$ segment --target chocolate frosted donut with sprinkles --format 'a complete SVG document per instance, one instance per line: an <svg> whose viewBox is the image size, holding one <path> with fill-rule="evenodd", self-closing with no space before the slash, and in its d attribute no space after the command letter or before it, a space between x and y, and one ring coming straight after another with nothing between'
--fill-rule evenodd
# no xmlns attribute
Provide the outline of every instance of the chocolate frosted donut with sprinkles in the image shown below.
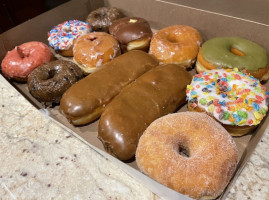
<svg viewBox="0 0 269 200"><path fill-rule="evenodd" d="M75 39L76 39L80 36L84 35L87 33L91 32L91 28L89 24L88 23L77 20L70 20L62 23L56 26L50 31L48 33L48 37L49 45L55 49L60 55L65 56L73 56L73 44Z"/></svg>
<svg viewBox="0 0 269 200"><path fill-rule="evenodd" d="M188 104L188 109L191 111L205 112L217 120L234 136L241 136L248 133L259 125L263 118L265 117L268 110L269 93L264 86L260 84L259 80L251 76L249 76L235 68L236 69L218 69L198 74L194 76L191 84L187 86L187 91L186 89Z"/></svg>

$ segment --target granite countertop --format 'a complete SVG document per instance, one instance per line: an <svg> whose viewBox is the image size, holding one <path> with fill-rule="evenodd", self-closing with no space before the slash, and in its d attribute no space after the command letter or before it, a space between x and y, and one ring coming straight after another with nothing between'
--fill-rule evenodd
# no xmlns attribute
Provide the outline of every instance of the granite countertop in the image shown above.
<svg viewBox="0 0 269 200"><path fill-rule="evenodd" d="M160 199L160 198L113 163L92 149L80 140L75 137L48 118L44 116L13 88L9 84L1 75L0 77L0 199L112 199ZM269 128L267 128L261 140L250 159L232 188L226 199L269 199Z"/></svg>

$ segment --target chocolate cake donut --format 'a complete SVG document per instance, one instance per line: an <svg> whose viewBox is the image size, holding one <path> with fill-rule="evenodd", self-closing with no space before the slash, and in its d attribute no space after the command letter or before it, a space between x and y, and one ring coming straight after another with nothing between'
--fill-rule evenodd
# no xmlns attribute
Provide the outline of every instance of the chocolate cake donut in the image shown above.
<svg viewBox="0 0 269 200"><path fill-rule="evenodd" d="M86 20L91 26L93 30L93 31L97 31L108 32L109 27L112 23L114 21L122 17L123 16L121 12L116 8L112 8L102 7L91 12L88 16Z"/></svg>
<svg viewBox="0 0 269 200"><path fill-rule="evenodd" d="M60 101L61 97L66 90L73 84L79 80L83 77L83 73L79 67L75 64L69 61L58 60L48 63L44 64L38 68L35 69L28 77L28 88L32 96L36 98L39 102L52 102L57 103Z"/></svg>

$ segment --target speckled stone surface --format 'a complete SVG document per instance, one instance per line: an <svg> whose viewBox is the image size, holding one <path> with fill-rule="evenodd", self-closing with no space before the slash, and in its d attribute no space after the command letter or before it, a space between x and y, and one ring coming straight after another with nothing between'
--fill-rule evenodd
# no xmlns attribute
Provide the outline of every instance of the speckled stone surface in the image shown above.
<svg viewBox="0 0 269 200"><path fill-rule="evenodd" d="M0 76L0 199L112 199L160 199L143 185L134 179L117 166L93 150L85 144L52 121L45 117L39 112L28 102ZM269 129L267 129L261 141L258 145L254 153L234 185L226 199L269 199Z"/></svg>

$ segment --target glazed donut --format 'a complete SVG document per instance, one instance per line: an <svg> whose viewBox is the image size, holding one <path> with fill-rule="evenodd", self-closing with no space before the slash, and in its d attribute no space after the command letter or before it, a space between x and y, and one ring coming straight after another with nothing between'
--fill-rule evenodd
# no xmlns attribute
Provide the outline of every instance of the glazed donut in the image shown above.
<svg viewBox="0 0 269 200"><path fill-rule="evenodd" d="M260 84L259 80L251 76L249 76L239 71L236 69L218 69L198 74L194 76L191 84L187 86L188 109L191 111L205 112L217 120L234 136L241 136L253 130L261 121L265 116L268 109L267 105L269 100L269 93L267 92L265 87Z"/></svg>
<svg viewBox="0 0 269 200"><path fill-rule="evenodd" d="M247 73L260 80L267 80L269 77L269 72L268 57L267 52L264 48L257 44L251 41L238 37L216 37L205 42L202 46L199 52L198 57L196 64L196 69L198 72L202 72L218 68L237 68L242 71L243 69Z"/></svg>
<svg viewBox="0 0 269 200"><path fill-rule="evenodd" d="M83 35L91 31L91 28L88 23L76 20L71 20L69 21L65 21L62 23L56 26L51 30L48 33L48 39L49 45L55 49L60 55L65 56L73 56L73 46L74 40L75 40L82 35Z"/></svg>
<svg viewBox="0 0 269 200"><path fill-rule="evenodd" d="M149 48L150 41L152 36L152 32L149 24L145 19L136 17L127 17L116 20L112 24L109 28L109 33L115 37L119 42L121 47L122 52L126 52L132 50L142 50L147 52Z"/></svg>
<svg viewBox="0 0 269 200"><path fill-rule="evenodd" d="M195 62L197 54L199 50L200 45L202 41L201 37L198 31L192 27L180 25L175 25L173 26L167 27L159 31L154 35L150 44L150 48L149 53L153 55L162 63L169 63L180 64L183 68L191 67L194 62Z"/></svg>
<svg viewBox="0 0 269 200"><path fill-rule="evenodd" d="M51 61L53 57L48 46L41 42L34 41L30 42L24 43L19 46L16 46L13 50L9 51L8 51L6 55L2 61L1 66L2 72L4 76L10 79L21 82L26 82L28 76L34 69L38 67L44 63Z"/></svg>
<svg viewBox="0 0 269 200"><path fill-rule="evenodd" d="M28 77L28 88L32 96L36 98L39 102L50 102L57 103L60 101L61 97L66 90L73 84L82 78L83 78L83 73L79 67L70 61L58 60L57 61L53 61L49 63L44 64L33 71Z"/></svg>
<svg viewBox="0 0 269 200"><path fill-rule="evenodd" d="M98 67L110 61L119 55L120 55L120 48L118 42L110 35L106 33L102 32L92 32L94 33L89 33L85 35L78 38L74 45L73 51L74 55L74 61L77 62L79 67L87 74L92 72L96 70L96 67Z"/></svg>
<svg viewBox="0 0 269 200"><path fill-rule="evenodd" d="M102 7L91 12L88 16L86 20L89 24L91 24L93 31L97 31L108 32L109 27L112 23L114 21L122 17L123 16L121 12L116 8L112 8Z"/></svg>
<svg viewBox="0 0 269 200"><path fill-rule="evenodd" d="M182 112L167 115L154 121L146 130L140 138L136 153L136 162L141 171L162 184L189 197L197 199L214 199L220 195L227 185L236 169L238 157L236 145L229 133L219 124L214 120L204 113L188 112Z"/></svg>

